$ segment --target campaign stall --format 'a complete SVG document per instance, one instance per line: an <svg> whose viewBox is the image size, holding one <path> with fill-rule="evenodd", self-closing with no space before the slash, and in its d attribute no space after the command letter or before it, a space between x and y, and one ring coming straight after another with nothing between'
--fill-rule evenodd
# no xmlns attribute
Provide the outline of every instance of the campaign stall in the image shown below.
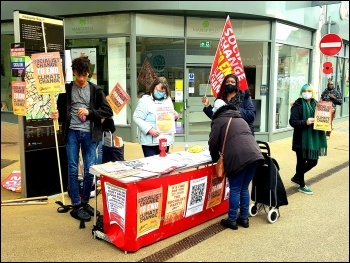
<svg viewBox="0 0 350 263"><path fill-rule="evenodd" d="M155 156L129 161L110 163L92 166L90 171L100 178L102 192L103 214L103 231L93 230L95 237L110 242L125 252L134 252L143 247L186 230L228 212L228 196L229 192L227 180L218 181L213 174L215 170L208 150L204 150L198 153L192 153L184 151L168 154L164 157Z"/></svg>

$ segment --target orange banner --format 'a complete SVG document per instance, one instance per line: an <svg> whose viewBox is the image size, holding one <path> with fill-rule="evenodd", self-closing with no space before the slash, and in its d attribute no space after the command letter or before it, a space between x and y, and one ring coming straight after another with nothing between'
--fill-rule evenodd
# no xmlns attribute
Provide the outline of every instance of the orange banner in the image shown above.
<svg viewBox="0 0 350 263"><path fill-rule="evenodd" d="M224 77L230 74L234 74L238 77L240 90L247 90L248 86L244 69L243 65L239 51L237 41L234 34L230 20L229 16L227 16L223 31L220 39L214 59L212 64L209 78L212 89L212 94L216 97L220 89Z"/></svg>
<svg viewBox="0 0 350 263"><path fill-rule="evenodd" d="M129 94L125 91L119 83L118 82L107 97L106 95L106 99L110 105L113 111L117 114L121 111L124 106L126 105L130 98Z"/></svg>

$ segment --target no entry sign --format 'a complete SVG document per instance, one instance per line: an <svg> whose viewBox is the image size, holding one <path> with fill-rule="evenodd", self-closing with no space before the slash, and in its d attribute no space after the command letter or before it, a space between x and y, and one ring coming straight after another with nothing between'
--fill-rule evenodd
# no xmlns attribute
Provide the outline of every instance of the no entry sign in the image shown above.
<svg viewBox="0 0 350 263"><path fill-rule="evenodd" d="M320 49L321 53L327 56L333 56L337 54L338 54L342 47L342 40L339 35L335 34L325 34L327 35L323 36L320 42Z"/></svg>

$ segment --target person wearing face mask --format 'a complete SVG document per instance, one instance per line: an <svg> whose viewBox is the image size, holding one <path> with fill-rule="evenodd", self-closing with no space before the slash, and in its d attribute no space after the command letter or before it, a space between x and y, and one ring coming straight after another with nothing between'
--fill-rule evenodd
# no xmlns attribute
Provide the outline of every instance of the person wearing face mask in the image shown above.
<svg viewBox="0 0 350 263"><path fill-rule="evenodd" d="M306 84L301 87L300 96L292 105L289 123L294 129L292 143L292 150L296 152L297 163L296 164L296 173L290 180L298 187L298 191L310 195L314 193L305 183L305 173L309 171L317 165L319 157L327 155L327 143L325 131L317 130L313 129L314 117L316 108L317 100L315 99L313 87L310 84Z"/></svg>
<svg viewBox="0 0 350 263"><path fill-rule="evenodd" d="M332 103L331 128L332 126L333 120L335 116L336 109L336 105L341 105L342 103L342 97L340 93L337 89L334 88L334 84L333 81L329 81L327 85L327 88L322 92L320 101L331 101ZM331 133L331 131L327 131L326 134L326 136L330 137Z"/></svg>
<svg viewBox="0 0 350 263"><path fill-rule="evenodd" d="M148 92L139 99L138 103L133 115L133 119L138 127L139 132L138 137L143 151L144 157L147 157L160 154L159 143L159 138L167 138L167 153L169 150L169 146L173 144L174 140L174 132L171 131L167 132L166 126L170 123L168 119L161 125L156 126L157 122L156 120L157 116L160 125L159 117L164 115L156 112L162 109L160 108L168 107L171 112L165 114L163 118L172 118L173 121L177 120L179 116L175 110L170 95L169 85L165 77L160 77L153 82ZM164 130L160 130L160 128L164 128Z"/></svg>
<svg viewBox="0 0 350 263"><path fill-rule="evenodd" d="M253 135L254 135L254 128L253 124L256 114L256 110L251 99L249 90L243 91L239 89L239 81L237 76L232 74L228 74L224 79L222 83L219 91L217 95L216 99L222 99L225 103L230 104L238 108L240 113L242 117L248 124ZM202 102L204 106L203 111L210 119L212 119L213 113L213 106L209 104L209 99L205 96L202 97Z"/></svg>

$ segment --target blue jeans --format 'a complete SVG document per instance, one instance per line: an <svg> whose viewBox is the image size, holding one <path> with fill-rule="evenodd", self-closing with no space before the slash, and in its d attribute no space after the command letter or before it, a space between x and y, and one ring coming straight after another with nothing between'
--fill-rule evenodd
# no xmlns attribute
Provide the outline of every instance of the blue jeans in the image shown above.
<svg viewBox="0 0 350 263"><path fill-rule="evenodd" d="M240 217L243 219L247 219L249 214L250 195L248 187L255 173L257 166L258 162L253 162L255 163L250 164L238 173L228 178L229 182L230 193L229 198L229 202L228 221L236 221L238 216L238 208L240 211Z"/></svg>
<svg viewBox="0 0 350 263"><path fill-rule="evenodd" d="M69 129L67 136L66 147L68 167L68 186L69 188L71 201L73 206L81 205L79 204L84 203L88 203L93 183L94 176L89 172L89 167L95 164L96 154L96 142L92 142L92 135L90 132L86 132L77 130L73 130ZM79 152L81 147L84 166L83 191L81 198L79 194L78 173Z"/></svg>

